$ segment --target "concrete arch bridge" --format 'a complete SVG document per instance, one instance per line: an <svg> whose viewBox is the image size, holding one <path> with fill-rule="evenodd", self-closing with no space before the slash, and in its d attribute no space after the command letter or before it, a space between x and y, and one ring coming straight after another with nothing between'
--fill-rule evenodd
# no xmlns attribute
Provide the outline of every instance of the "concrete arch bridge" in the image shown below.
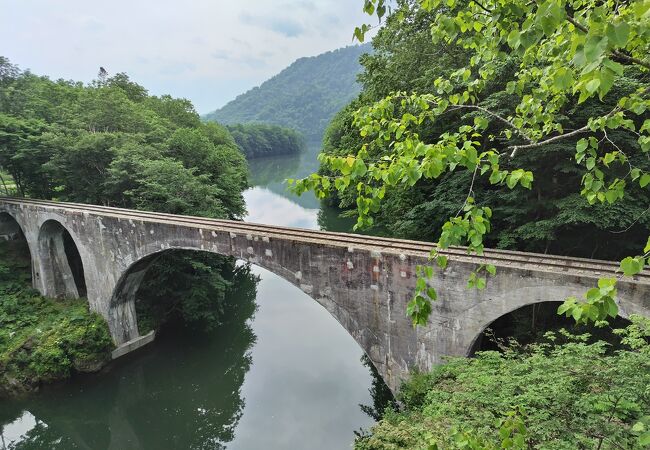
<svg viewBox="0 0 650 450"><path fill-rule="evenodd" d="M204 251L233 256L265 268L297 286L325 308L352 336L370 358L390 388L395 390L412 369L428 370L449 355L467 355L484 329L501 316L527 305L550 301L560 301L571 295L579 297L600 278L614 273L617 263L510 251L487 250L482 257L470 256L462 249L448 250L449 264L445 271L437 271L431 283L439 295L428 325L414 329L404 312L415 289L415 266L427 263L431 243L308 230L86 205L14 198L0 198L0 235L7 237L24 235L31 253L34 287L48 297L75 297L86 294L91 308L106 319L117 349L115 355L123 354L154 338L140 336L135 313L135 293L157 254L175 249ZM625 317L635 313L650 316L650 273L645 272L632 279L621 280L618 287L620 312ZM489 278L485 291L467 290L468 275L480 264L494 264L498 274ZM70 248L76 248L83 270L71 263Z"/></svg>

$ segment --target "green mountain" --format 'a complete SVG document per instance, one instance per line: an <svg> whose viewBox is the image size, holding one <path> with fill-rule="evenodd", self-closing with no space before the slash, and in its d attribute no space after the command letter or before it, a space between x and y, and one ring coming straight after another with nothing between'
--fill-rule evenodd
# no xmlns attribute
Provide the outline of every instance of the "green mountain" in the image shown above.
<svg viewBox="0 0 650 450"><path fill-rule="evenodd" d="M320 138L334 114L356 97L361 89L355 78L361 69L358 58L371 50L369 44L345 47L313 57L300 58L271 79L239 96L221 108L204 116L205 120L228 124L257 122L277 125L292 128L304 134L307 139Z"/></svg>

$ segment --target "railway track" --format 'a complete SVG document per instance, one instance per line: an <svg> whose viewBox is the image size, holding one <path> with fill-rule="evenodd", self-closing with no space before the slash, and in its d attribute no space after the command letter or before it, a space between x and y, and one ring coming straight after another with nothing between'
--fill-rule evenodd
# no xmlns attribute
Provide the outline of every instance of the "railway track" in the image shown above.
<svg viewBox="0 0 650 450"><path fill-rule="evenodd" d="M48 208L67 208L103 216L110 216L122 219L179 225L237 233L273 236L291 240L302 241L308 240L324 242L331 245L358 248L373 248L379 251L389 251L395 253L414 253L420 256L427 256L434 244L426 242L379 237L347 233L341 233L250 223L238 221L206 218L92 205L20 198L1 197L0 202L17 205L26 204ZM483 256L469 255L464 247L453 247L439 252L453 260L461 260L501 266L528 266L552 268L556 271L567 272L574 270L594 273L599 276L612 274L620 267L617 262L503 250L486 249ZM645 271L634 278L650 282L650 271Z"/></svg>

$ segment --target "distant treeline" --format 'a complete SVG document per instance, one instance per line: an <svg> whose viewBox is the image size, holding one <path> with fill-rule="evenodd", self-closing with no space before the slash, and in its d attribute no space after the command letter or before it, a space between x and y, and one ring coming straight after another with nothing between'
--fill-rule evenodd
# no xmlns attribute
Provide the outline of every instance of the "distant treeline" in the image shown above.
<svg viewBox="0 0 650 450"><path fill-rule="evenodd" d="M270 156L292 154L298 154L305 146L305 142L301 134L289 128L272 125L252 123L246 124L227 125L227 127L235 141L248 159L265 156Z"/></svg>

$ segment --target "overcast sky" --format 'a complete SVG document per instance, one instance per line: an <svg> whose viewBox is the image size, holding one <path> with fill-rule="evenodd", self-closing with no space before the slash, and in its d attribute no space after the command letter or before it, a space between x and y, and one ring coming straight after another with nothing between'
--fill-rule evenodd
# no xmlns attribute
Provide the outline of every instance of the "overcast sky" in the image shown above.
<svg viewBox="0 0 650 450"><path fill-rule="evenodd" d="M111 74L126 72L135 81L143 85L153 94L169 94L190 99L201 114L212 111L278 72L299 57L310 56L352 44L351 38L354 27L370 19L361 12L362 0L129 0L0 0L0 55L7 57L21 68L56 78L72 79L87 82L96 77L99 67L103 66Z"/></svg>

